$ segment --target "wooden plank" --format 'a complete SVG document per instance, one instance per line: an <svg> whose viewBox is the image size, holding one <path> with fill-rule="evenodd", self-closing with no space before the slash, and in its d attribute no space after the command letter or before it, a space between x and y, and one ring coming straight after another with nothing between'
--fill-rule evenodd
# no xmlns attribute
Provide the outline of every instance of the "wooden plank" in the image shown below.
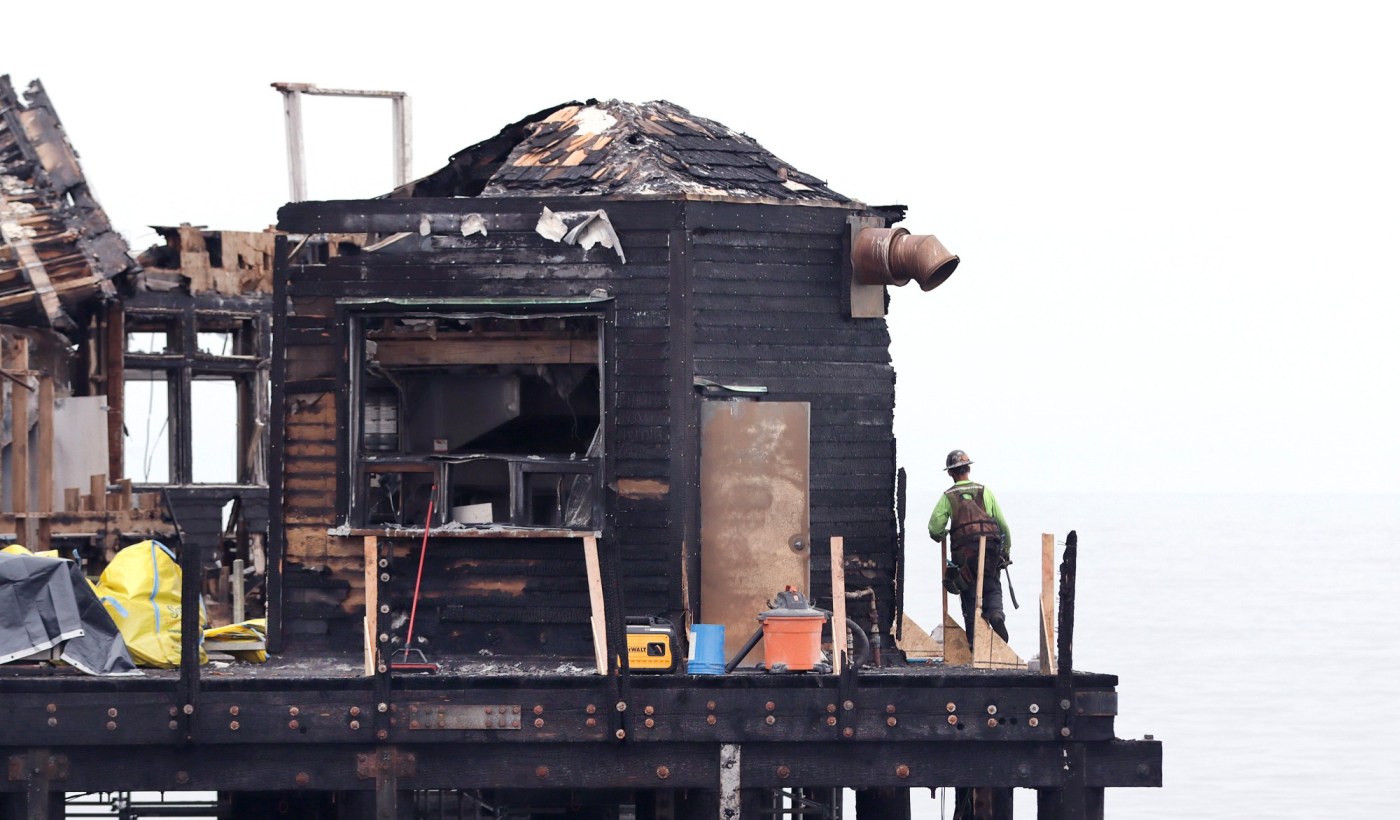
<svg viewBox="0 0 1400 820"><path fill-rule="evenodd" d="M833 645L832 660L834 673L840 674L845 664L847 645L844 550L844 538L840 536L832 536L830 540L831 583L832 597L832 631Z"/></svg>
<svg viewBox="0 0 1400 820"><path fill-rule="evenodd" d="M65 488L64 493L64 512L76 512L80 510L81 496L81 490L78 488Z"/></svg>
<svg viewBox="0 0 1400 820"><path fill-rule="evenodd" d="M597 339L543 337L534 339L490 339L468 340L448 339L426 340L379 340L374 358L379 364L388 366L424 365L524 364L593 364L599 360Z"/></svg>
<svg viewBox="0 0 1400 820"><path fill-rule="evenodd" d="M18 383L11 382L12 413L11 496L13 510L18 513L31 511L29 496L29 392L29 376L21 376L25 388L18 389ZM8 370L28 371L29 363L29 340L23 337L15 337L10 340L9 355L5 365ZM20 535L28 543L28 533Z"/></svg>
<svg viewBox="0 0 1400 820"><path fill-rule="evenodd" d="M1055 621L1054 576L1054 534L1042 534L1042 558L1040 604L1040 667L1042 674L1053 675L1057 673L1054 627Z"/></svg>
<svg viewBox="0 0 1400 820"><path fill-rule="evenodd" d="M986 537L982 535L979 539L978 566L975 593L973 652L974 651L973 665L976 669L991 662L990 629L984 618L982 613L986 547Z"/></svg>
<svg viewBox="0 0 1400 820"><path fill-rule="evenodd" d="M606 621L597 542L596 536L588 535L583 538L583 545L590 602L592 635L595 653L596 670L599 675L607 675Z"/></svg>
<svg viewBox="0 0 1400 820"><path fill-rule="evenodd" d="M53 378L48 375L41 375L38 379L38 419L37 432L38 458L36 491L38 495L36 509L41 512L49 512L53 510L54 489L53 473L54 463L54 404L55 398Z"/></svg>
<svg viewBox="0 0 1400 820"><path fill-rule="evenodd" d="M364 675L369 678L376 674L376 637L375 633L378 616L378 594L379 590L377 562L378 556L378 538L374 536L366 536L363 540L363 565L365 608L363 623L364 636L363 641L364 665Z"/></svg>
<svg viewBox="0 0 1400 820"><path fill-rule="evenodd" d="M948 599L948 589L940 582L948 564L948 543L946 533L944 538L940 540L940 562L938 571L939 585L942 601L942 621L945 625L949 622ZM945 628L944 639L945 650L949 643L947 633Z"/></svg>

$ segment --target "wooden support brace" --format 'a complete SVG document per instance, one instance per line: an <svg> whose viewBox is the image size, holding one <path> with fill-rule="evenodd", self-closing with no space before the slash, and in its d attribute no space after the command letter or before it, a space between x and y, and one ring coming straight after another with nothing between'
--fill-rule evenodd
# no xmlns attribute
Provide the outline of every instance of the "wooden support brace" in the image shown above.
<svg viewBox="0 0 1400 820"><path fill-rule="evenodd" d="M595 536L589 535L583 538L583 543L591 612L591 623L597 673L602 676L608 673L607 657L605 611L597 541Z"/></svg>
<svg viewBox="0 0 1400 820"><path fill-rule="evenodd" d="M1056 622L1054 588L1054 534L1042 534L1042 554L1040 608L1040 667L1042 674L1053 675L1057 673L1054 626Z"/></svg>
<svg viewBox="0 0 1400 820"><path fill-rule="evenodd" d="M830 540L831 581L832 597L832 622L831 626L833 647L832 655L833 671L837 674L841 673L846 661L847 640L844 551L844 540L842 536L833 536Z"/></svg>
<svg viewBox="0 0 1400 820"><path fill-rule="evenodd" d="M363 623L364 645L364 673L367 678L376 675L377 661L377 649L378 595L379 591L378 574L378 538L374 536L367 536L363 538L365 605L365 611Z"/></svg>
<svg viewBox="0 0 1400 820"><path fill-rule="evenodd" d="M983 616L983 591L986 549L986 537L982 535L979 539L978 566L975 595L973 649L973 668L989 666L991 661L991 631Z"/></svg>

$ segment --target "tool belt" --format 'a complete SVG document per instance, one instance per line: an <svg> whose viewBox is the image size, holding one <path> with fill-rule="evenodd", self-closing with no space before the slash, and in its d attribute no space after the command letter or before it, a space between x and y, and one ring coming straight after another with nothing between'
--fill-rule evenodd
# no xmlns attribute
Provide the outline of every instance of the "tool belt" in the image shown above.
<svg viewBox="0 0 1400 820"><path fill-rule="evenodd" d="M944 569L943 583L948 592L959 595L966 591L975 588L977 576L978 549L975 545L971 547L954 547L951 558ZM996 573L1009 564L1002 552L1000 538L989 538L987 542L985 573Z"/></svg>

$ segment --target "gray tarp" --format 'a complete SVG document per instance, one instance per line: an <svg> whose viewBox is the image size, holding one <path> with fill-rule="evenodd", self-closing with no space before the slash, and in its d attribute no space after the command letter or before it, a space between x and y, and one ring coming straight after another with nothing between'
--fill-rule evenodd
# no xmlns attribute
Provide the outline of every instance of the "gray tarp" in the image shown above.
<svg viewBox="0 0 1400 820"><path fill-rule="evenodd" d="M62 645L60 659L88 675L140 675L129 655L117 627L76 565L70 560L0 553L0 664Z"/></svg>

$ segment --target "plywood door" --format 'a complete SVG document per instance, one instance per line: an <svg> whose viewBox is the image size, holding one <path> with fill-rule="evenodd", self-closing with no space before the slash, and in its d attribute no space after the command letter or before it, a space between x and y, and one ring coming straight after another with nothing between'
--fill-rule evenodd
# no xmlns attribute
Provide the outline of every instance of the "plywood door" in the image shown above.
<svg viewBox="0 0 1400 820"><path fill-rule="evenodd" d="M705 401L701 409L701 593L699 622L725 625L726 658L732 657L757 627L756 615L767 608L767 602L788 584L810 596L809 471L810 404L801 402ZM762 659L762 644L744 663L748 666Z"/></svg>

